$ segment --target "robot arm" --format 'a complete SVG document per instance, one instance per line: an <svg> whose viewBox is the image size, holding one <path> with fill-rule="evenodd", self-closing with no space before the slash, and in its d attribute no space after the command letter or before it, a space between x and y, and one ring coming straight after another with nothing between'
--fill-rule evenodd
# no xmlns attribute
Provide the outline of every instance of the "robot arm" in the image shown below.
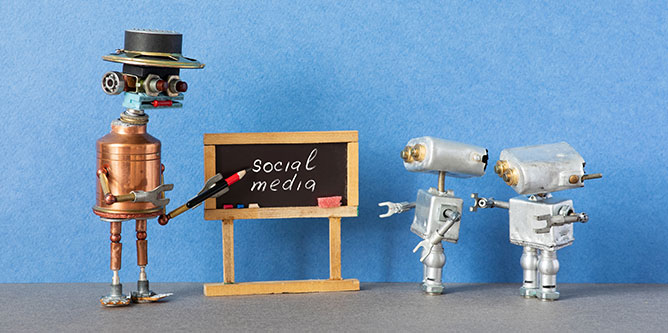
<svg viewBox="0 0 668 333"><path fill-rule="evenodd" d="M495 200L491 197L490 198L478 197L478 193L472 193L471 196L475 201L474 205L469 208L470 211L473 212L477 211L478 208L492 208L496 207L498 208L509 209L509 203L507 202Z"/></svg>
<svg viewBox="0 0 668 333"><path fill-rule="evenodd" d="M537 228L533 230L537 233L548 233L553 226L561 226L566 224L579 222L584 223L588 222L588 216L585 212L579 213L570 212L566 215L558 215L554 216L550 215L543 215L535 217L537 220L546 222L546 226L542 228Z"/></svg>
<svg viewBox="0 0 668 333"><path fill-rule="evenodd" d="M382 202L377 205L381 207L384 206L388 207L388 212L384 214L379 215L380 218L385 218L393 215L396 213L402 213L414 208L416 206L415 202L410 203L408 202L403 202L397 203L386 201L387 202Z"/></svg>
<svg viewBox="0 0 668 333"><path fill-rule="evenodd" d="M162 184L150 191L133 191L128 194L114 195L111 193L107 176L109 171L105 166L97 171L97 175L103 192L105 203L110 204L117 202L125 202L129 201L138 202L149 202L158 207L164 207L169 203L170 199L164 198L164 192L169 191L173 189L173 184Z"/></svg>
<svg viewBox="0 0 668 333"><path fill-rule="evenodd" d="M436 232L426 239L422 240L413 250L414 254L421 247L430 249L428 251L424 251L420 259L422 263L425 259L431 252L432 247L440 242L444 239L445 235L450 228L457 222L461 220L461 214L453 210L448 209L443 212L444 217L446 217L446 221L441 224L436 231Z"/></svg>

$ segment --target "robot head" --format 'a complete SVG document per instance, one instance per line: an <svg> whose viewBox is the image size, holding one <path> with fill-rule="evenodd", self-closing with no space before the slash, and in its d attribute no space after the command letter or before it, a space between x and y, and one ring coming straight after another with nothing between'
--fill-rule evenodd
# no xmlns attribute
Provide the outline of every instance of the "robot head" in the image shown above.
<svg viewBox="0 0 668 333"><path fill-rule="evenodd" d="M404 166L408 171L419 172L445 172L449 175L459 178L463 178L478 177L484 175L488 159L488 154L486 149L481 147L457 142L444 140L432 137L421 137L411 139L401 153L401 156L404 161Z"/></svg>
<svg viewBox="0 0 668 333"><path fill-rule="evenodd" d="M116 95L124 92L136 95L128 100L128 95L124 104L129 103L128 107L136 109L174 107L179 107L180 103L175 101L183 99L182 94L187 90L188 84L180 79L179 74L180 69L192 68L194 69L203 68L204 64L181 55L182 35L172 31L134 29L125 31L125 37L124 48L102 57L105 61L123 63L123 72L108 72L103 75L102 82L102 90L109 95Z"/></svg>
<svg viewBox="0 0 668 333"><path fill-rule="evenodd" d="M600 174L592 175L585 175L584 169L585 161L577 151L566 142L506 149L501 152L500 157L494 168L495 172L510 186L519 194L529 195L554 192L562 190L584 186L583 180L596 178L600 178Z"/></svg>

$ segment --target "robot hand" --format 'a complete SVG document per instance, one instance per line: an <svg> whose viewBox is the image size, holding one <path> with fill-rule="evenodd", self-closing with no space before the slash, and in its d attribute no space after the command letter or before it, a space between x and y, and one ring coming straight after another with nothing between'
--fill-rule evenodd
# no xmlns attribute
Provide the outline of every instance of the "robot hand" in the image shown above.
<svg viewBox="0 0 668 333"><path fill-rule="evenodd" d="M134 195L134 202L149 202L156 206L161 207L165 207L169 203L170 199L164 198L163 192L172 190L174 185L172 184L163 184L148 192L142 191L133 191L130 193Z"/></svg>
<svg viewBox="0 0 668 333"><path fill-rule="evenodd" d="M413 203L403 202L397 203L386 201L387 202L382 202L377 205L381 207L383 206L387 206L388 208L388 212L384 214L379 215L380 218L385 218L393 215L396 213L402 213L416 207L414 201Z"/></svg>
<svg viewBox="0 0 668 333"><path fill-rule="evenodd" d="M417 252L420 247L422 247L427 251L423 251L422 256L421 254L420 262L423 262L430 253L434 245L434 244L431 243L430 239L424 239L420 242L419 242L417 246L413 249L413 253Z"/></svg>
<svg viewBox="0 0 668 333"><path fill-rule="evenodd" d="M420 247L427 249L427 246L429 246L428 250L424 251L420 259L422 263L431 252L434 246L440 242L444 239L447 232L453 225L461 219L461 214L455 211L449 209L444 211L444 216L447 217L447 221L441 224L440 225L436 232L431 234L428 238L424 239L414 248L413 253L417 252Z"/></svg>
<svg viewBox="0 0 668 333"><path fill-rule="evenodd" d="M495 207L508 209L508 203L501 201L495 201L492 197L486 198L482 197L478 197L478 193L472 193L471 196L475 201L473 206L469 207L470 212L476 212L478 208L484 209L485 208L493 208Z"/></svg>
<svg viewBox="0 0 668 333"><path fill-rule="evenodd" d="M538 228L534 229L534 232L539 233L548 233L553 226L559 226L571 223L579 222L584 223L588 222L588 214L584 213L572 213L566 216L560 215L553 216L551 215L545 215L537 216L536 219L540 221L546 221L546 226L542 228Z"/></svg>

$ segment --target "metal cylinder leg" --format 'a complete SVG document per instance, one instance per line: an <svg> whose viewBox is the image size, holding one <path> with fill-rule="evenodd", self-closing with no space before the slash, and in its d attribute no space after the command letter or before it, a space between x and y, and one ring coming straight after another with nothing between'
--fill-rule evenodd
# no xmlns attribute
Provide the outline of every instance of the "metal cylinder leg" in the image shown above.
<svg viewBox="0 0 668 333"><path fill-rule="evenodd" d="M149 288L149 283L145 269L147 262L147 239L146 227L147 225L146 220L138 219L136 222L136 235L137 239L136 243L137 247L137 264L140 269L139 277L137 283L137 291L132 292L132 301L139 303L150 302L149 298L153 295Z"/></svg>
<svg viewBox="0 0 668 333"><path fill-rule="evenodd" d="M121 239L122 222L110 222L110 238L111 242L110 251L111 255L110 260L110 269L113 271L117 271L121 269L122 245L120 241Z"/></svg>
<svg viewBox="0 0 668 333"><path fill-rule="evenodd" d="M137 266L143 267L147 265L147 244L146 237L147 239L146 228L146 220L136 220L136 232L137 242L136 240L137 248Z"/></svg>
<svg viewBox="0 0 668 333"><path fill-rule="evenodd" d="M120 280L119 277L118 272L119 271L115 270L113 272L111 288L110 295L108 296L119 297L123 296L122 291L122 284L120 284Z"/></svg>
<svg viewBox="0 0 668 333"><path fill-rule="evenodd" d="M523 270L523 284L520 290L520 295L526 298L535 297L538 286L538 273L537 275L538 264L537 249L527 246L523 247L523 248L523 253L520 260L520 263Z"/></svg>
<svg viewBox="0 0 668 333"><path fill-rule="evenodd" d="M146 228L146 220L136 220L137 254L137 264L140 268L140 272L139 277L137 284L137 293L139 297L143 296L145 297L150 295L149 286L145 269L145 267L147 264L147 244L146 237L147 239Z"/></svg>
<svg viewBox="0 0 668 333"><path fill-rule="evenodd" d="M446 257L444 253L443 245L440 242L433 246L430 253L427 256L423 262L424 266L424 274L422 287L423 291L429 294L440 294L443 292L444 286L442 282L442 271L446 261ZM425 251L429 251L429 248L423 248L423 256Z"/></svg>
<svg viewBox="0 0 668 333"><path fill-rule="evenodd" d="M137 264L140 269L139 277L137 283L137 291L132 291L131 296L132 302L139 303L143 303L156 302L163 298L171 295L171 293L161 294L157 294L151 290L150 290L146 272L146 266L148 262L147 249L147 235L146 231L147 225L146 220L140 219L136 220L137 252Z"/></svg>
<svg viewBox="0 0 668 333"><path fill-rule="evenodd" d="M120 242L121 238L122 222L117 221L115 222L110 222L110 238L111 242L110 251L111 255L110 262L110 268L113 273L111 288L110 294L101 298L100 301L103 306L121 306L129 304L129 298L122 293L122 285L119 278L118 272L121 268L122 246Z"/></svg>
<svg viewBox="0 0 668 333"><path fill-rule="evenodd" d="M535 296L542 300L547 301L555 300L559 298L559 292L557 292L556 283L556 275L559 270L559 263L557 259L556 251L543 250L542 249L538 266L539 271L541 274L541 287L537 292Z"/></svg>

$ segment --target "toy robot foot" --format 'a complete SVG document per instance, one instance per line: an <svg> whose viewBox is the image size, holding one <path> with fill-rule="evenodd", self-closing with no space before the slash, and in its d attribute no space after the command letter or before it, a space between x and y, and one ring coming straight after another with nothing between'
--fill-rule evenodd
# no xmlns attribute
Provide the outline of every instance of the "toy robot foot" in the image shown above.
<svg viewBox="0 0 668 333"><path fill-rule="evenodd" d="M145 293L141 293L134 291L133 290L131 298L132 302L137 303L147 303L156 302L162 299L163 298L173 295L173 293L171 293L157 294L152 291L149 291Z"/></svg>
<svg viewBox="0 0 668 333"><path fill-rule="evenodd" d="M130 297L122 294L120 295L109 295L101 297L100 300L101 305L108 307L111 307L126 306L130 304Z"/></svg>
<svg viewBox="0 0 668 333"><path fill-rule="evenodd" d="M444 288L443 284L438 284L431 282L426 282L422 284L422 290L426 293L430 295L439 295L443 293Z"/></svg>
<svg viewBox="0 0 668 333"><path fill-rule="evenodd" d="M530 288L522 287L518 290L520 290L520 295L524 297L525 298L531 298L536 297L537 292L537 288Z"/></svg>
<svg viewBox="0 0 668 333"><path fill-rule="evenodd" d="M554 301L558 299L560 295L559 292L552 290L537 290L536 293L536 297L542 301Z"/></svg>

